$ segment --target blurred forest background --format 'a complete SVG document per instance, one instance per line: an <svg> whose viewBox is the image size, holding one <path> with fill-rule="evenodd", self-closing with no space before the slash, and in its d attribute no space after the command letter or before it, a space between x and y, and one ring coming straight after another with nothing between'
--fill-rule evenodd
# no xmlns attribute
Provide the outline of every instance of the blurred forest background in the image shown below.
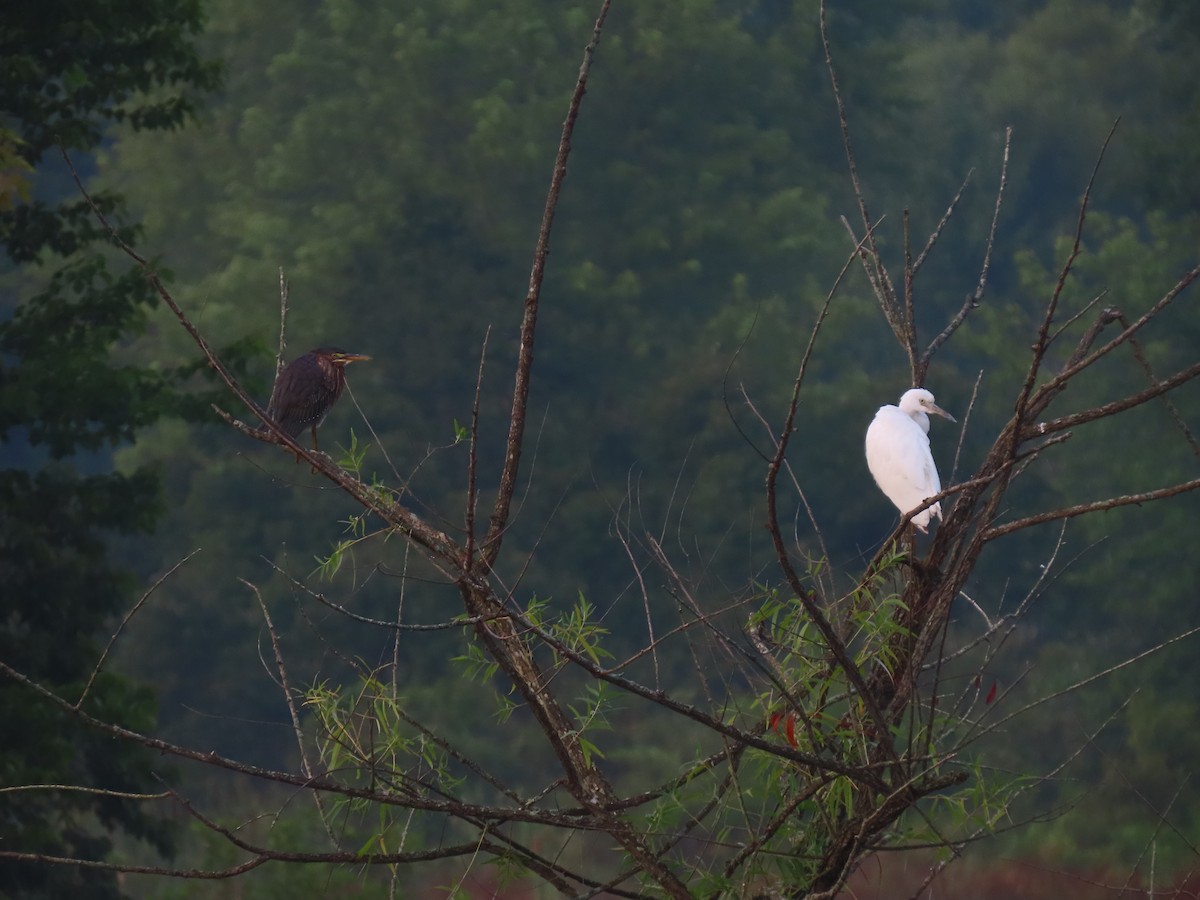
<svg viewBox="0 0 1200 900"><path fill-rule="evenodd" d="M323 448L370 443L362 469L409 485L421 512L448 529L461 527L467 453L454 428L469 419L483 342L483 472L498 471L522 298L558 132L596 4L561 0L405 4L340 0L203 0L199 55L222 66L221 87L204 95L195 122L166 132L115 124L83 167L93 188L123 194L142 249L171 274L173 292L214 343L235 346L258 397L268 396L278 330L280 267L289 279L288 357L330 343L374 358L349 370L351 390L321 431ZM589 597L618 642L643 643L646 620L618 531L665 533L680 566L711 596L744 590L771 558L762 525L763 461L744 436L762 433L739 392L777 421L818 309L852 245L838 219L855 211L817 27L816 3L802 0L643 0L615 4L592 71L552 245L534 387L535 473L511 538L534 560L521 586L528 596ZM1200 9L1192 0L835 0L827 16L864 188L888 252L900 263L904 209L919 247L969 173L963 200L926 270L917 300L927 342L976 286L1008 125L1013 152L986 300L936 360L927 385L959 420L980 387L961 451L965 469L1007 416L1038 316L1064 259L1082 191L1105 134L1122 119L1098 180L1068 309L1077 310L1095 295L1135 316L1196 261L1200 235ZM407 560L398 540L351 550L332 579L316 570L347 533L351 502L286 458L231 431L192 398L188 417L159 419L109 450L90 448L55 465L155 474L161 514L151 535L119 527L108 552L144 586L195 551L136 616L116 649L116 668L157 697L157 734L261 764L287 758L296 749L276 686L265 671L261 612L239 577L262 587L304 684L341 677L338 645L373 664L391 653L388 641L305 603L289 576L366 616L394 617ZM1085 752L1035 799L1047 819L986 852L1060 871L1134 870L1152 842L1163 881L1200 867L1200 675L1195 640L1179 643L1078 693L1028 712L993 740L991 762L1027 774L1052 770L1120 709ZM1018 699L1043 696L1200 624L1197 496L1070 521L1059 561L1072 560L1035 610L997 681ZM906 362L858 271L835 300L808 380L793 457L835 572L859 569L895 525L894 510L870 482L860 447L870 416L908 387ZM1097 422L1013 489L1014 514L1157 488L1196 475L1197 459L1163 404L1150 404L1123 429ZM435 635L408 637L399 675L414 707L451 704L465 728L490 710L447 661L446 644ZM993 615L1031 587L1059 534L1055 525L1015 534L984 557L971 597ZM197 361L196 349L165 311L151 311L131 334L111 335L111 361L170 372ZM1195 360L1200 337L1194 290L1142 344L1160 375ZM1062 397L1057 413L1130 393L1146 383L1134 358L1119 353L1089 385L1095 395ZM440 622L459 612L453 591L415 581L403 589L407 616ZM0 302L6 320L48 277L36 265L7 267ZM5 425L2 469L35 469L44 462L36 437ZM60 201L74 189L53 152L36 171L35 196ZM138 896L210 896L211 886L128 884ZM933 451L948 482L956 434L935 425ZM1190 428L1200 423L1200 396L1194 383L1172 397ZM646 757L618 763L652 766L668 734L644 722ZM496 769L520 770L522 746L493 747ZM799 517L795 539L815 558L823 551ZM225 796L231 817L255 804Z"/></svg>

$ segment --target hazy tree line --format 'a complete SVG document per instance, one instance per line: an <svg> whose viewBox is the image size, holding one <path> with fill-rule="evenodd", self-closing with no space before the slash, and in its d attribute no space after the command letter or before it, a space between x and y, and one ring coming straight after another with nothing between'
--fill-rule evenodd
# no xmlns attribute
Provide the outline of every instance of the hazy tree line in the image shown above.
<svg viewBox="0 0 1200 900"><path fill-rule="evenodd" d="M165 35L138 45L135 23L107 23L129 66L158 58L163 70L106 85L68 53L57 70L8 69L4 108L6 284L3 350L5 661L80 691L117 617L164 571L189 556L138 613L114 649L113 670L87 692L146 729L158 697L157 733L268 766L294 752L294 740L269 677L261 611L238 577L263 589L302 687L351 678L345 647L372 666L392 661L393 644L304 599L301 583L366 617L393 617L401 585L416 621L447 621L455 597L394 542L357 540L380 525L291 461L221 426L198 353L125 263L108 256L53 147L97 154L91 187L111 211L120 193L139 248L170 273L173 293L265 402L278 328L280 268L288 280L288 355L328 342L372 355L324 432L326 446L372 445L347 465L407 488L438 528L464 505L469 423L481 361L479 469L500 468L520 305L559 126L596 10L580 3L437 4L419 11L340 3L213 3L162 6ZM510 527L507 579L526 600L590 601L618 650L644 645L648 617L621 537L660 534L681 574L710 596L741 594L760 576L769 547L761 505L765 438L755 416L781 417L814 319L854 244L838 218L856 214L814 9L801 3L651 2L614 6L592 70L547 267L527 461L537 478ZM1044 305L1069 250L1080 195L1105 134L1121 118L1091 198L1092 210L1063 308L1080 311L1095 297L1131 317L1196 263L1197 14L1189 2L915 2L831 4L828 21L858 165L884 257L899 266L908 219L918 247L962 187L962 198L923 273L918 327L935 334L977 283L1009 125L1013 139L986 298L936 359L926 382L946 408L973 414L963 445L934 447L946 482L954 459L969 473L1005 419ZM1166 869L1191 868L1200 803L1190 776L1198 747L1194 651L1183 641L991 736L992 750L1014 771L1033 772L1097 735L1065 776L1034 791L1031 806L1101 808L1031 831L1062 866L1118 858L1133 866L1152 840ZM1070 560L989 676L1020 704L1181 634L1197 620L1194 497L1072 520L1059 557ZM836 573L862 569L895 523L862 464L861 435L874 410L909 386L908 367L857 268L835 298L807 379L790 456L822 535L818 542L799 503L786 511L798 550ZM1195 386L1115 420L1090 423L1007 493L1009 518L1187 480L1195 475ZM72 779L154 791L143 756L47 744L49 713L5 685L4 785ZM447 633L406 636L395 672L414 711L454 705L461 745L482 752L490 693L465 685ZM1198 328L1188 294L1131 351L1106 357L1057 414L1102 403L1194 362ZM135 835L161 834L117 802L103 808L0 796L8 830L85 854L91 821ZM1035 585L1058 531L1017 533L980 562L965 592L995 616ZM634 718L645 753L610 765L669 773L671 731ZM80 109L37 107L18 89L38 78L80 98ZM150 90L143 118L114 116L108 103L134 89ZM7 11L13 42L47 37L43 24ZM515 779L529 760L516 745L493 765ZM693 660L664 655L660 676L669 685ZM47 877L12 863L5 878ZM186 103L151 104L185 86Z"/></svg>

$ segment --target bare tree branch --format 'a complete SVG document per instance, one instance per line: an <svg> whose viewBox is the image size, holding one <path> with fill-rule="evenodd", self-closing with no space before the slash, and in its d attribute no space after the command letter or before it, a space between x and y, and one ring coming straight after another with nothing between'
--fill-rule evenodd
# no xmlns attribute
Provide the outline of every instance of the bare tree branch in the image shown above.
<svg viewBox="0 0 1200 900"><path fill-rule="evenodd" d="M1142 405L1190 381L1200 375L1200 363L1196 363L1168 378L1153 384L1148 388L1135 394L1086 410L1027 427L1021 436L1022 441L1032 439L1100 419L1107 418ZM1190 438L1190 431L1180 422L1185 434ZM1195 440L1188 440L1194 446Z"/></svg>
<svg viewBox="0 0 1200 900"><path fill-rule="evenodd" d="M475 523L478 502L477 483L479 413L488 340L491 331L490 326L485 332L481 349L476 385L472 407L470 431L470 441L468 457L468 471L467 500L465 510L465 538L464 565L468 565L474 557L476 536Z"/></svg>
<svg viewBox="0 0 1200 900"><path fill-rule="evenodd" d="M1062 267L1046 307L1033 347L1030 365L1015 406L1014 422L1021 423L1026 419L1027 409L1048 343L1050 327L1054 319L1060 297L1081 250L1083 231L1092 190L1105 154L1119 123L1119 118L1111 128L1103 142L1085 188L1080 204L1072 247ZM1039 397L1047 390L1044 385L1039 392ZM1016 452L1014 443L1009 452ZM1031 415L1038 415L1035 407Z"/></svg>
<svg viewBox="0 0 1200 900"><path fill-rule="evenodd" d="M201 551L197 548L189 553L156 579L154 582L125 615L114 632L93 669L75 706L77 709L82 707L103 667L108 656L119 637L132 618L148 600L153 593L177 571Z"/></svg>
<svg viewBox="0 0 1200 900"><path fill-rule="evenodd" d="M509 436L506 445L505 460L489 528L482 547L482 561L488 568L495 563L508 521L510 508L516 485L523 445L529 389L532 370L534 342L541 291L549 249L550 237L562 184L565 179L573 132L585 92L592 59L599 42L612 0L603 0L593 31L592 38L585 49L576 84L564 123L539 231L521 325L519 355L515 378Z"/></svg>
<svg viewBox="0 0 1200 900"><path fill-rule="evenodd" d="M978 282L973 292L967 296L962 307L942 331L934 338L921 356L914 378L914 384L923 384L934 354L953 334L963 323L970 312L981 305L985 292L999 217L1005 194L1012 134L1012 126L1006 128L998 188ZM918 260L917 268L931 250L935 239L942 227L941 223Z"/></svg>
<svg viewBox="0 0 1200 900"><path fill-rule="evenodd" d="M896 294L886 270L871 227L872 218L869 213L851 144L848 120L835 68L826 25L826 4L821 0L819 7L819 27L825 62L838 112L840 131L850 177L864 232L863 240L857 239L844 221L856 245L861 246L860 259L885 317L900 343L911 351L910 358L915 360L915 336L911 334L911 323L905 322L902 312L898 307Z"/></svg>
<svg viewBox="0 0 1200 900"><path fill-rule="evenodd" d="M301 764L301 769L304 775L311 780L314 776L314 772L310 764L292 688L289 682L286 666L276 631L267 606L257 586L245 580L238 578L242 583L251 590L255 597L264 619L272 647L279 684L289 714ZM339 843L333 831L329 818L319 791L313 791L312 796L323 827L333 847L340 850Z"/></svg>
<svg viewBox="0 0 1200 900"><path fill-rule="evenodd" d="M989 528L982 533L983 540L988 541L1030 526L1128 505L1140 504L1178 495L1200 488L1200 479L1195 479L1153 491L1121 496L1051 511L1027 517Z"/></svg>

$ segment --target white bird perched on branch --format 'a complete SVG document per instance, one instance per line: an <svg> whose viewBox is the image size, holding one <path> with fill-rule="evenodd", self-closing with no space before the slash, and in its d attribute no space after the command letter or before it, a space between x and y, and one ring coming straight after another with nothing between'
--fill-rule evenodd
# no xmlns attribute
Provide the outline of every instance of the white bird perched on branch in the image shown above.
<svg viewBox="0 0 1200 900"><path fill-rule="evenodd" d="M928 413L942 416L955 423L955 418L936 404L932 393L922 388L907 390L901 397L898 406L886 405L880 407L866 433L865 447L868 466L878 486L904 515L941 491L940 479L930 450ZM932 516L941 519L940 503L935 503L912 518L912 523L924 533Z"/></svg>

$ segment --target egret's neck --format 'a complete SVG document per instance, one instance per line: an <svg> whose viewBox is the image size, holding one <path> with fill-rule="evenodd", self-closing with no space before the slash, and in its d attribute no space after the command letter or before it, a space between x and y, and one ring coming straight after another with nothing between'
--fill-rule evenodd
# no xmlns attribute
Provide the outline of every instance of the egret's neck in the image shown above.
<svg viewBox="0 0 1200 900"><path fill-rule="evenodd" d="M928 415L922 411L918 410L909 414L925 434L928 434L930 426Z"/></svg>

